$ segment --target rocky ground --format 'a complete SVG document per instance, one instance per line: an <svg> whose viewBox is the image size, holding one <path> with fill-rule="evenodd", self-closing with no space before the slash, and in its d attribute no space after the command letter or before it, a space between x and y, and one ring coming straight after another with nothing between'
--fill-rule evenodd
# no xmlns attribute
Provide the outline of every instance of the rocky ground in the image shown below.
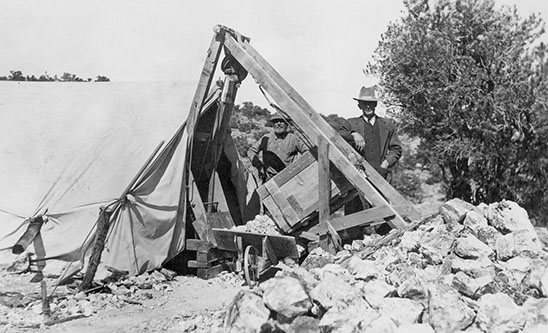
<svg viewBox="0 0 548 333"><path fill-rule="evenodd" d="M227 332L518 332L548 332L548 258L546 250L546 230L533 228L524 209L509 201L475 207L460 200L452 200L442 205L440 214L423 220L406 231L395 231L381 238L369 237L355 243L333 256L319 248L308 256L301 266L287 267L253 291L240 291L227 310L223 328Z"/></svg>
<svg viewBox="0 0 548 333"><path fill-rule="evenodd" d="M44 315L40 293L40 283L29 283L34 275L10 273L6 267L0 267L0 332L153 332L157 331L198 332L441 332L455 331L476 332L543 332L548 330L548 257L546 228L533 228L524 210L513 202L504 202L476 207L459 200L452 200L442 205L439 214L426 218L404 231L394 231L385 236L373 235L346 245L344 250L333 256L317 248L300 266L279 264L277 276L263 282L254 290L247 289L241 277L232 273L225 273L208 281L189 276L175 276L168 270L155 271L138 277L112 277L101 290L86 294L76 292L76 284L58 287L51 298L49 315ZM56 278L46 275L45 280L50 294Z"/></svg>
<svg viewBox="0 0 548 333"><path fill-rule="evenodd" d="M53 295L50 306L51 316L45 317L42 313L42 306L40 295L40 284L28 283L34 275L28 274L17 275L7 272L5 268L0 272L0 332L155 332L159 331L176 332L208 332L222 324L225 309L239 290L245 286L241 276L226 272L215 278L207 281L191 276L176 276L171 280L158 271L131 279L122 279L108 284L108 290L88 294L80 293L67 287L59 287ZM47 286L53 286L55 279L46 276Z"/></svg>

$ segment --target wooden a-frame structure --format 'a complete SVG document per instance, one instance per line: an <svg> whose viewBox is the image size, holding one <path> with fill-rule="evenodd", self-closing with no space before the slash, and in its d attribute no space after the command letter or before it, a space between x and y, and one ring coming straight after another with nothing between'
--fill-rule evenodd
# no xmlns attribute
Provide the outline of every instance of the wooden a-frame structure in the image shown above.
<svg viewBox="0 0 548 333"><path fill-rule="evenodd" d="M203 240L213 241L206 234L209 207L204 201L212 202L216 165L227 127L239 83L249 73L261 88L266 91L300 131L314 148L314 157L318 163L319 204L318 208L320 223L304 234L312 233L319 235L326 233L332 235L350 228L361 227L381 222L387 222L394 228L402 229L419 216L413 205L396 190L339 135L282 77L250 44L250 39L227 27L219 25L214 28L214 33L191 106L187 121L189 140L193 145L196 134L196 124L209 92L222 49L226 54L221 68L226 75L223 91L223 101L220 119L222 132L212 144L216 147L207 173L201 169L202 179L195 179L196 174L192 171L187 174L190 191L199 191L202 195L189 195L194 201L191 205L196 221L194 225ZM334 173L342 175L351 185L372 207L361 212L331 220L329 219L330 182L329 177L333 178ZM274 199L285 200L280 198L276 184L261 187L264 196L270 194ZM202 189L192 188L193 184L201 184ZM281 209L279 214L286 213ZM193 151L191 147L189 154Z"/></svg>

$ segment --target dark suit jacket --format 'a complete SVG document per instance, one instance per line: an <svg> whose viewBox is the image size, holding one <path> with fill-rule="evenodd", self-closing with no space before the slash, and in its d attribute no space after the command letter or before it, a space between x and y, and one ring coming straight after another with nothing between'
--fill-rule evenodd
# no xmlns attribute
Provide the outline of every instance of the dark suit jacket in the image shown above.
<svg viewBox="0 0 548 333"><path fill-rule="evenodd" d="M389 164L388 171L398 162L402 154L402 146L397 134L397 126L393 120L376 116L376 122L378 122L379 130L382 160L386 159ZM338 131L341 136L355 147L354 141L351 135L352 132L357 132L364 137L364 127L365 121L362 116L349 119L341 125Z"/></svg>

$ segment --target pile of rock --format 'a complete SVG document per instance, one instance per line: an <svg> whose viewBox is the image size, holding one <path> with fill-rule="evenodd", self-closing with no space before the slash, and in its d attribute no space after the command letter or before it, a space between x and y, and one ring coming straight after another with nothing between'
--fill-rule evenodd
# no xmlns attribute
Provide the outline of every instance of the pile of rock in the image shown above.
<svg viewBox="0 0 548 333"><path fill-rule="evenodd" d="M240 291L227 311L222 330L229 332L444 332L452 331L483 332L548 331L548 260L542 244L525 211L514 202L507 201L486 205L473 206L461 200L455 199L443 204L440 214L422 221L414 230L410 230L374 251L361 250L351 253L347 250L333 256L319 249L310 254L300 267L286 267L273 278L263 283L255 290ZM353 244L352 249L369 246L372 244Z"/></svg>
<svg viewBox="0 0 548 333"><path fill-rule="evenodd" d="M271 235L280 235L280 232L277 227L275 223L269 216L265 215L256 215L254 219L248 222L244 225L237 226L233 228L233 229L245 232L254 233L266 234Z"/></svg>

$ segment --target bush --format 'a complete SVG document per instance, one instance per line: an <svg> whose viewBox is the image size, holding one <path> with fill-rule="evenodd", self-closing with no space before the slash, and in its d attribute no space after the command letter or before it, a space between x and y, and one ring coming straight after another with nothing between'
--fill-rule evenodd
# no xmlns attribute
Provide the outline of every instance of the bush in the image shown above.
<svg viewBox="0 0 548 333"><path fill-rule="evenodd" d="M428 165L441 165L440 172L447 186L448 198L458 197L474 204L495 202L503 199L514 200L527 209L532 216L548 220L548 181L548 64L547 45L536 42L543 33L543 21L535 15L521 19L514 8L496 8L493 0L441 0L431 4L426 0L409 0L404 2L408 13L399 21L391 24L383 35L376 51L375 60L368 67L369 72L379 76L385 102L400 121L404 132L422 139L419 149Z"/></svg>
<svg viewBox="0 0 548 333"><path fill-rule="evenodd" d="M415 203L421 202L422 198L421 180L419 175L414 170L404 169L397 169L393 174L391 185L399 192L409 200Z"/></svg>

